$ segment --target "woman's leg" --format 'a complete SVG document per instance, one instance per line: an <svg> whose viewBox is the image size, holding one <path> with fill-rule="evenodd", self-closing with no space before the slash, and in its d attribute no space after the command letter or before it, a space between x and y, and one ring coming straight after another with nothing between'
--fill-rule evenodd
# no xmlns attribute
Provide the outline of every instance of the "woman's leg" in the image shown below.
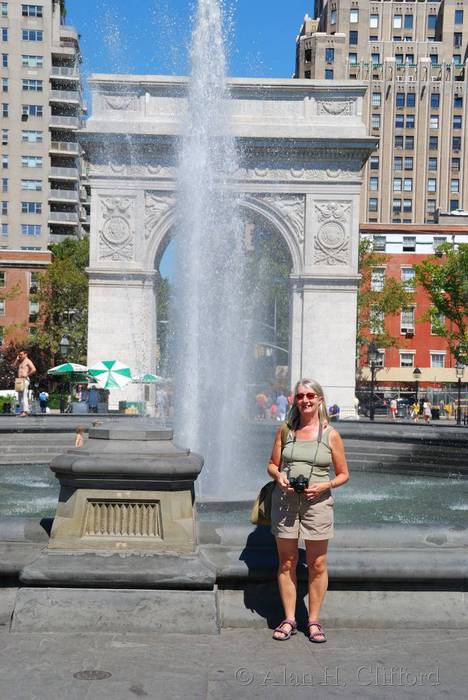
<svg viewBox="0 0 468 700"><path fill-rule="evenodd" d="M278 582L281 600L284 608L285 618L295 620L296 603L297 595L297 572L296 572L298 560L298 539L289 539L276 537L279 561L278 574ZM274 633L275 638L280 638L286 636L291 630L291 626L286 624L284 627L284 633L279 631Z"/></svg>
<svg viewBox="0 0 468 700"><path fill-rule="evenodd" d="M328 586L327 555L328 540L305 540L306 550L306 557L308 569L309 618L309 621L319 621L321 608ZM319 628L313 626L310 630L311 633L319 633Z"/></svg>

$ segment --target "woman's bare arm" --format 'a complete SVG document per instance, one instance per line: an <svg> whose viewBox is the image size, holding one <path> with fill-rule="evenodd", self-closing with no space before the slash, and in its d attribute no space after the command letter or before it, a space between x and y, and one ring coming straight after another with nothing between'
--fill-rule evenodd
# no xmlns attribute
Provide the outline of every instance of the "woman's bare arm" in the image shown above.
<svg viewBox="0 0 468 700"><path fill-rule="evenodd" d="M332 457L335 473L335 477L330 482L331 488L336 488L345 484L349 479L349 471L347 463L343 441L337 430L333 430L330 434L329 438L329 442L332 453Z"/></svg>

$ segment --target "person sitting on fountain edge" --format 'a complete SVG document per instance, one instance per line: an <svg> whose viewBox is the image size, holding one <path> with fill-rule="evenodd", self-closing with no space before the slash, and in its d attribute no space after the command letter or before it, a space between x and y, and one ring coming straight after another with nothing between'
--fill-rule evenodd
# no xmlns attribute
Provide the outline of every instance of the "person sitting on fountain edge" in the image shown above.
<svg viewBox="0 0 468 700"><path fill-rule="evenodd" d="M321 607L328 587L327 554L328 540L333 537L333 500L331 490L345 484L350 478L342 439L336 429L328 424L328 416L323 390L315 380L301 379L295 387L293 402L285 425L277 430L268 469L268 473L277 483L272 495L271 530L276 539L279 561L278 582L285 618L274 631L273 639L286 642L297 630L296 618L298 545L299 537L304 538L308 571L308 590L309 604L308 637L311 642L324 643L326 638L319 620ZM332 463L336 475L330 481L329 474Z"/></svg>

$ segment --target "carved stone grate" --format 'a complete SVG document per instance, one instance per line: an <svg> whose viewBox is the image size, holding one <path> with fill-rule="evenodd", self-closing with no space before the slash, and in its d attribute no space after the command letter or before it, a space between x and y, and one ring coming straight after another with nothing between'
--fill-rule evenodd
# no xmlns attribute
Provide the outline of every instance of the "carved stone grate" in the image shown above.
<svg viewBox="0 0 468 700"><path fill-rule="evenodd" d="M160 501L136 502L95 500L91 499L87 501L83 537L107 537L130 538L162 538L162 529Z"/></svg>

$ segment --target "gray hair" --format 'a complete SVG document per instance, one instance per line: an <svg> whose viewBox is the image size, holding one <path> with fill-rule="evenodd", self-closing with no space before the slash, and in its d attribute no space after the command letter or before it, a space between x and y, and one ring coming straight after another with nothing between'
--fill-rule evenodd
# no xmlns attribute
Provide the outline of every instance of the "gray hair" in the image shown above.
<svg viewBox="0 0 468 700"><path fill-rule="evenodd" d="M300 413L296 398L298 387L301 385L315 392L322 401L319 406L318 413L319 421L322 425L327 422L329 422L329 416L325 401L324 391L319 383L315 379L301 378L296 384L294 388L294 399L287 417L287 423L292 430L297 430L300 426Z"/></svg>

